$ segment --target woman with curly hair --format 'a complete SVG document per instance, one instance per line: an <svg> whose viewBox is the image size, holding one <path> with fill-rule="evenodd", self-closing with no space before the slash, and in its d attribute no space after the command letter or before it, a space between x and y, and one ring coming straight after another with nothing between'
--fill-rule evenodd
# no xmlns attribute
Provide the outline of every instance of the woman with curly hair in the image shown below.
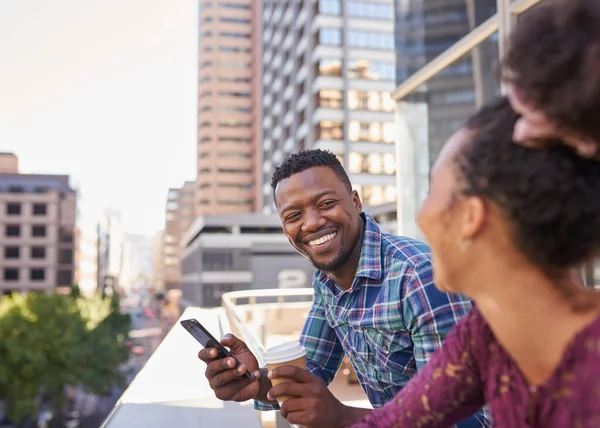
<svg viewBox="0 0 600 428"><path fill-rule="evenodd" d="M574 269L599 254L600 246L600 162L582 157L564 144L555 144L544 150L528 148L514 143L512 136L519 117L505 97L477 112L447 143L431 171L430 193L418 212L418 222L432 249L436 286L444 291L461 293L473 299L475 307L448 335L443 346L430 361L392 401L382 408L371 412L353 428L396 427L445 428L460 421L485 405L489 405L495 428L543 427L548 428L570 427L585 428L600 427L600 294L582 286Z"/></svg>

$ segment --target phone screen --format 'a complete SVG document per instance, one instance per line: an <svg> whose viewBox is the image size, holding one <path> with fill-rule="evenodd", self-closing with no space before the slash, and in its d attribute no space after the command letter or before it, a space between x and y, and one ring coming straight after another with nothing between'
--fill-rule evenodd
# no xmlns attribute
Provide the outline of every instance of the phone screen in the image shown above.
<svg viewBox="0 0 600 428"><path fill-rule="evenodd" d="M232 357L231 353L207 330L195 319L193 319L183 320L179 323L204 347L213 347L217 349L219 353L216 358ZM243 375L249 379L253 378L250 372L246 371ZM236 366L240 365L236 358Z"/></svg>

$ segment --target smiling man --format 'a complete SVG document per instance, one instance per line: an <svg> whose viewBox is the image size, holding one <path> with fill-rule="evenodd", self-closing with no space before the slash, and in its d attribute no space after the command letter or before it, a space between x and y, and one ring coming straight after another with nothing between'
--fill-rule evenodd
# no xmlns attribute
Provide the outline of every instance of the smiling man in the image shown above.
<svg viewBox="0 0 600 428"><path fill-rule="evenodd" d="M277 408L276 399L283 396L292 396L281 407L282 414L289 422L309 427L342 427L360 419L365 410L345 406L330 393L327 386L334 378L346 353L349 357L361 384L374 408L380 407L392 398L441 345L443 339L456 322L471 310L471 302L460 296L440 292L434 286L429 248L419 241L383 233L373 218L363 212L359 195L352 188L349 178L335 155L323 150L307 150L292 155L277 168L272 178L275 202L285 234L293 247L317 268L313 279L314 299L300 339L307 351L307 371L284 366L267 375L242 341L230 335L222 341L243 364L239 372L233 367L234 361L214 360L214 350L202 350L198 356L208 364L206 374L217 396L222 399L240 401L255 399L257 408L263 410ZM460 423L461 428L491 426L483 411ZM239 378L246 368L254 372L254 380L250 381ZM270 380L277 377L294 380L273 387Z"/></svg>

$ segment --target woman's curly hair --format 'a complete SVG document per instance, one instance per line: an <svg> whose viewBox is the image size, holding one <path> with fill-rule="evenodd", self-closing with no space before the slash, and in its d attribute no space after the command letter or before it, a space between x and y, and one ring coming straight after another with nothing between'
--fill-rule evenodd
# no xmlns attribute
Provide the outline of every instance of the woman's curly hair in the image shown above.
<svg viewBox="0 0 600 428"><path fill-rule="evenodd" d="M529 103L544 113L561 127L567 130L590 136L600 145L600 0L546 0L524 14L510 37L509 50L503 62L502 72L504 79L515 86L524 102Z"/></svg>
<svg viewBox="0 0 600 428"><path fill-rule="evenodd" d="M519 117L506 98L501 98L483 108L468 120L466 128L473 131L473 139L457 158L458 166L464 181L463 194L479 196L496 204L505 215L512 229L512 238L516 245L531 262L548 272L554 269L576 266L596 256L600 249L600 162L580 157L570 148L558 142L547 149L531 149L514 143L512 139L514 125Z"/></svg>

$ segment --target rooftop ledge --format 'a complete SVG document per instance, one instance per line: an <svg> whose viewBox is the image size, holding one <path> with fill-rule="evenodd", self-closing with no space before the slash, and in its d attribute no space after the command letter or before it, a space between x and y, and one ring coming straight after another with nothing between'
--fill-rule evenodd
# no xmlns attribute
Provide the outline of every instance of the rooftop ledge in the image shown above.
<svg viewBox="0 0 600 428"><path fill-rule="evenodd" d="M177 322L124 393L100 428L194 428L207 426L255 428L295 428L276 412L259 412L254 410L252 400L244 403L224 402L215 397L204 375L205 365L196 357L201 347ZM279 289L239 291L223 294L223 307L214 309L186 308L180 319L195 318L218 338L230 331L244 340L263 366L264 348L288 341L297 340L312 301L312 288L302 289ZM334 395L344 403L359 407L371 407L359 384L350 383L347 364L342 369L330 387Z"/></svg>

